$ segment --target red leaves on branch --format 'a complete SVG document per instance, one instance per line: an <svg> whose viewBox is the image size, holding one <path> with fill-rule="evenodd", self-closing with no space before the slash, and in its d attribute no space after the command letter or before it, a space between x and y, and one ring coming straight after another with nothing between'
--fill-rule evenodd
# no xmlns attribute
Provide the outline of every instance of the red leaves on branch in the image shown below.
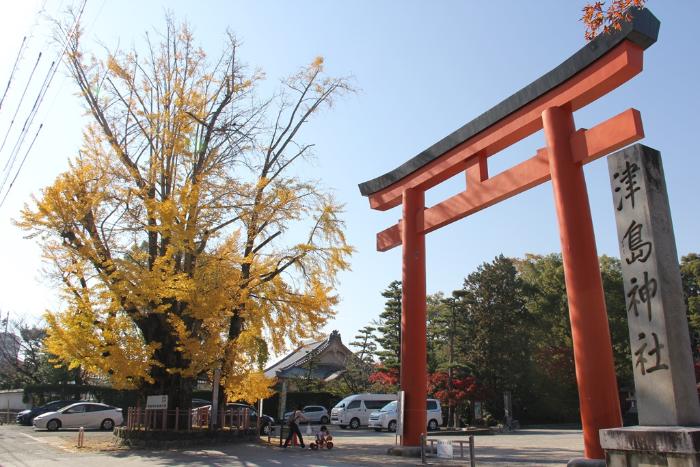
<svg viewBox="0 0 700 467"><path fill-rule="evenodd" d="M598 1L586 4L583 9L583 14L581 19L586 27L585 38L590 41L594 38L601 32L607 34L617 30L621 30L624 22L630 21L632 17L629 11L630 7L644 8L646 0L612 0L609 5L604 1Z"/></svg>
<svg viewBox="0 0 700 467"><path fill-rule="evenodd" d="M369 375L368 380L370 383L385 387L392 386L397 386L399 383L399 379L398 370L384 367L377 365L376 370Z"/></svg>
<svg viewBox="0 0 700 467"><path fill-rule="evenodd" d="M449 388L449 377L447 372L443 371L438 371L429 375L428 388L428 393L439 399L442 405L453 407L463 403L475 396L479 390L475 377L471 376L457 377L453 376L452 381L452 389Z"/></svg>

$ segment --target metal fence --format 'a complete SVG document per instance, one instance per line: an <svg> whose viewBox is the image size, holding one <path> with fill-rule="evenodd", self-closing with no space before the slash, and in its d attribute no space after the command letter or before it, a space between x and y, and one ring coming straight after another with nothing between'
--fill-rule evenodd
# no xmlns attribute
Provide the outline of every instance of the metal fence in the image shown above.
<svg viewBox="0 0 700 467"><path fill-rule="evenodd" d="M14 410L6 409L8 410L4 410L0 411L0 424L8 424L15 423L17 415L19 412L18 410Z"/></svg>
<svg viewBox="0 0 700 467"><path fill-rule="evenodd" d="M146 409L138 407L132 407L128 409L125 428L129 430L162 431L188 431L208 429L215 424L217 429L244 432L255 430L259 433L259 418L253 416L250 410L246 409L241 410L221 408L216 415L216 420L211 419L212 415L210 407L202 407L189 410L181 410L177 408L172 410L162 409Z"/></svg>

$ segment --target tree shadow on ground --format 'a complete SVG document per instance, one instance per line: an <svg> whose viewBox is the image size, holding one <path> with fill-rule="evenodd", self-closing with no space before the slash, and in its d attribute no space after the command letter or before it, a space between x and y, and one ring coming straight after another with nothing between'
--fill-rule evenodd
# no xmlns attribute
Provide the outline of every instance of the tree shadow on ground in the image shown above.
<svg viewBox="0 0 700 467"><path fill-rule="evenodd" d="M505 448L490 446L481 449L477 447L475 451L477 465L485 464L514 465L541 466L564 465L572 458L582 457L583 453L580 450L556 448L530 447L509 447Z"/></svg>

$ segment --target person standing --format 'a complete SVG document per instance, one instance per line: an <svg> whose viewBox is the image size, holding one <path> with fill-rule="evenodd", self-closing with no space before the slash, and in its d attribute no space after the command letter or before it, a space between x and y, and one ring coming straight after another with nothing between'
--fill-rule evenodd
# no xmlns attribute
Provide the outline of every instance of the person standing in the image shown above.
<svg viewBox="0 0 700 467"><path fill-rule="evenodd" d="M283 447L287 448L293 437L295 433L298 438L301 448L305 448L303 438L298 424L307 420L302 411L301 406L297 406L297 408L294 413L290 415L288 422L289 432Z"/></svg>

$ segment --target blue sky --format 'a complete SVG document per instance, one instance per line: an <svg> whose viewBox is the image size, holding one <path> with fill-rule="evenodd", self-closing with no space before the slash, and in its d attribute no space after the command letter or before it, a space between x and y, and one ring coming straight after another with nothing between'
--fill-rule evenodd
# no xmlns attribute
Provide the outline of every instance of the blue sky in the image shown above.
<svg viewBox="0 0 700 467"><path fill-rule="evenodd" d="M161 25L165 9L190 22L198 39L212 57L220 50L227 27L243 42L242 57L252 68L261 67L269 77L260 92L272 91L280 79L322 54L329 74L351 76L358 92L338 100L333 109L320 113L308 127L302 139L316 144L317 161L302 170L321 181L345 205L348 239L358 250L352 261L353 270L340 276L338 316L326 328L340 330L346 343L357 330L376 318L384 305L380 291L401 274L400 248L384 253L375 252L375 234L399 220L400 211L372 212L356 185L392 169L548 71L585 44L580 16L583 1L455 1L294 1L207 1L124 1L88 0L85 23L87 39L98 49L97 37L106 45L128 47L142 41L144 31ZM662 22L659 41L645 52L645 70L633 80L575 114L577 127L590 127L634 106L641 111L647 138L642 142L662 151L679 254L699 251L698 180L700 165L696 139L700 125L700 79L694 1L649 1L648 6ZM33 319L61 305L52 282L41 273L43 266L38 248L10 223L24 202L55 178L78 147L84 117L73 86L61 69L37 119L45 126L4 206L0 210L0 234L4 263L0 271L0 309ZM551 185L547 183L427 236L428 292L449 291L460 286L464 277L482 263L502 253L509 256L560 251ZM22 61L18 77L0 113L0 135L4 135L20 90L40 48L49 53L46 43L48 27L44 21L30 29L40 2L6 2L0 21L0 84L5 85L22 37L31 30L30 47ZM606 162L603 158L585 167L599 253L618 256ZM545 142L540 132L490 159L492 175L533 155ZM462 177L426 193L429 206L462 189ZM46 1L46 10L56 12L69 1ZM8 155L6 148L0 155L3 166Z"/></svg>

